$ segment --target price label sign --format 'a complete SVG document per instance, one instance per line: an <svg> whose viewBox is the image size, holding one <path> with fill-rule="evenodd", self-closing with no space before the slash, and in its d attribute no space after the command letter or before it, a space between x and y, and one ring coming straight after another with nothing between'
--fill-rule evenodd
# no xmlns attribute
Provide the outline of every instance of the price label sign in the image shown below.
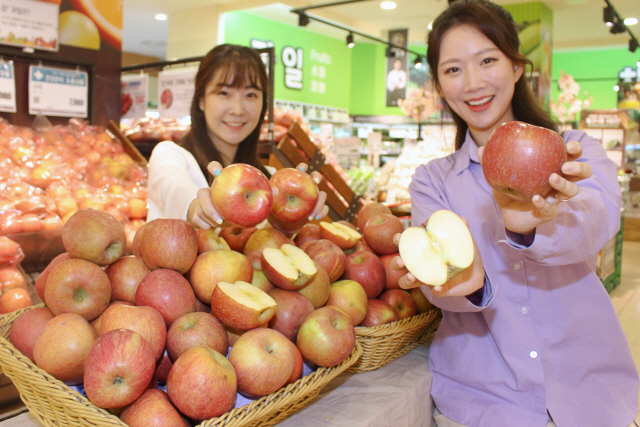
<svg viewBox="0 0 640 427"><path fill-rule="evenodd" d="M0 62L0 111L13 113L17 112L16 103L15 76L13 62Z"/></svg>
<svg viewBox="0 0 640 427"><path fill-rule="evenodd" d="M88 73L76 70L69 70L31 65L29 69L29 114L40 114L53 116L86 118L88 114Z"/></svg>
<svg viewBox="0 0 640 427"><path fill-rule="evenodd" d="M182 117L190 115L190 111L193 94L195 90L195 78L198 69L195 67L190 68L158 72L158 92L159 96L158 109L160 117Z"/></svg>

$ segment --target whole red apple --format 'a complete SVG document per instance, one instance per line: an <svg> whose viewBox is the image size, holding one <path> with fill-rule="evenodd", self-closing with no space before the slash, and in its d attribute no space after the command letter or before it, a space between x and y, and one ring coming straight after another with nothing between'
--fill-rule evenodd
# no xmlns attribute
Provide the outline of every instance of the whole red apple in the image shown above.
<svg viewBox="0 0 640 427"><path fill-rule="evenodd" d="M24 258L24 254L19 244L5 236L0 236L0 264L15 263L19 263Z"/></svg>
<svg viewBox="0 0 640 427"><path fill-rule="evenodd" d="M172 269L184 274L190 269L196 258L198 249L196 230L191 224L184 220L174 219L158 218L147 223L141 236L140 249L141 256L148 268L153 271L161 268Z"/></svg>
<svg viewBox="0 0 640 427"><path fill-rule="evenodd" d="M65 249L72 258L83 259L102 266L113 263L124 254L126 243L126 236L122 224L111 215L103 211L91 208L78 210L65 223L62 232L62 239Z"/></svg>
<svg viewBox="0 0 640 427"><path fill-rule="evenodd" d="M416 305L417 313L420 314L428 311L434 307L433 305L427 298L420 288L421 287L415 287L417 288L412 288L409 292Z"/></svg>
<svg viewBox="0 0 640 427"><path fill-rule="evenodd" d="M13 323L10 333L9 339L12 345L25 356L34 361L33 350L36 340L39 334L44 328L47 322L55 317L46 307L42 307L29 310L20 315Z"/></svg>
<svg viewBox="0 0 640 427"><path fill-rule="evenodd" d="M411 295L406 290L400 289L392 289L386 291L380 295L379 299L391 305L395 309L398 314L398 320L402 320L413 316L417 314L417 307Z"/></svg>
<svg viewBox="0 0 640 427"><path fill-rule="evenodd" d="M306 223L300 230L293 239L296 246L300 247L304 244L310 241L319 240L320 238L320 229L319 225L312 223Z"/></svg>
<svg viewBox="0 0 640 427"><path fill-rule="evenodd" d="M296 291L306 297L312 304L315 309L325 305L329 297L330 289L330 278L326 271L318 262L314 260L314 263L317 269L317 274L308 284Z"/></svg>
<svg viewBox="0 0 640 427"><path fill-rule="evenodd" d="M99 336L101 332L101 328L102 318L104 314L107 310L105 310L102 314L92 321L90 323L94 330L96 334L96 336ZM129 302L123 301L112 301L107 308L107 309L112 306L115 305L130 305L128 306L136 305Z"/></svg>
<svg viewBox="0 0 640 427"><path fill-rule="evenodd" d="M360 239L356 245L350 253L346 251L344 252L347 254L360 251L370 252L375 254L375 252L370 248L365 239Z"/></svg>
<svg viewBox="0 0 640 427"><path fill-rule="evenodd" d="M398 252L398 247L393 242L393 238L395 234L400 234L404 231L404 227L399 218L391 214L382 214L373 217L368 220L363 231L364 238L369 247L379 255L384 255Z"/></svg>
<svg viewBox="0 0 640 427"><path fill-rule="evenodd" d="M220 216L226 221L231 224L247 228L256 226L267 218L270 214L273 202L273 191L267 178L256 168L246 164L237 163L224 168L211 184L211 199L214 207Z"/></svg>
<svg viewBox="0 0 640 427"><path fill-rule="evenodd" d="M151 272L142 280L136 292L136 305L153 307L160 312L168 328L175 319L187 313L195 311L196 305L196 297L189 283L181 274L174 270L168 269L159 269Z"/></svg>
<svg viewBox="0 0 640 427"><path fill-rule="evenodd" d="M285 385L291 384L296 382L301 376L303 372L304 368L304 361L302 355L300 351L295 344L291 343L291 346L295 354L294 367L290 377L286 382Z"/></svg>
<svg viewBox="0 0 640 427"><path fill-rule="evenodd" d="M142 258L141 249L140 250L142 238L146 224L146 223L140 226L135 233L133 239L131 246L133 255L139 258Z"/></svg>
<svg viewBox="0 0 640 427"><path fill-rule="evenodd" d="M82 383L86 358L96 338L93 328L85 318L75 313L67 313L56 316L47 322L35 342L33 350L33 355L36 365L67 385L76 385Z"/></svg>
<svg viewBox="0 0 640 427"><path fill-rule="evenodd" d="M400 287L399 282L400 278L407 274L408 270L404 267L398 270L394 270L391 265L391 263L394 258L399 256L399 253L392 253L394 254L383 255L379 257L379 258L383 265L385 270L385 290L394 289L399 289Z"/></svg>
<svg viewBox="0 0 640 427"><path fill-rule="evenodd" d="M258 288L267 293L271 290L274 289L274 285L270 282L262 270L254 268L253 271L253 276L251 282L252 285Z"/></svg>
<svg viewBox="0 0 640 427"><path fill-rule="evenodd" d="M33 304L29 291L23 288L13 288L4 291L0 297L0 314L10 313L22 309L29 307Z"/></svg>
<svg viewBox="0 0 640 427"><path fill-rule="evenodd" d="M321 239L319 240L311 241L304 244L301 247L310 257L324 268L329 276L330 282L334 282L340 278L346 269L346 256L342 250L337 245L330 241L325 239Z"/></svg>
<svg viewBox="0 0 640 427"><path fill-rule="evenodd" d="M219 236L215 228L204 229L199 227L196 232L198 244L198 255L208 251L220 249L230 249L227 241Z"/></svg>
<svg viewBox="0 0 640 427"><path fill-rule="evenodd" d="M364 204L360 210L357 215L357 225L358 229L362 232L364 230L366 222L371 218L378 215L383 214L392 214L390 208L383 204L376 202Z"/></svg>
<svg viewBox="0 0 640 427"><path fill-rule="evenodd" d="M292 374L295 363L295 353L289 340L278 331L267 328L258 328L248 331L239 337L229 353L229 359L237 375L238 387L238 392L251 396L264 396L272 393L283 387Z"/></svg>
<svg viewBox="0 0 640 427"><path fill-rule="evenodd" d="M384 289L385 285L386 275L384 266L377 256L368 252L355 252L346 257L346 268L342 278L356 281L364 288L367 294L368 298L375 298L379 296Z"/></svg>
<svg viewBox="0 0 640 427"><path fill-rule="evenodd" d="M369 299L368 310L365 318L361 324L364 327L372 327L377 326L399 320L398 312L388 303L379 299Z"/></svg>
<svg viewBox="0 0 640 427"><path fill-rule="evenodd" d="M234 407L237 391L237 380L235 370L227 358L211 348L197 347L185 352L176 360L169 374L166 387L170 400L181 413L196 420L204 420L219 416L229 411Z"/></svg>
<svg viewBox="0 0 640 427"><path fill-rule="evenodd" d="M130 427L185 427L185 423L178 411L174 408L165 392L158 389L151 389L145 391L133 404L125 409L120 416L120 419Z"/></svg>
<svg viewBox="0 0 640 427"><path fill-rule="evenodd" d="M103 314L100 324L100 336L112 330L119 329L129 329L140 334L145 338L149 345L155 360L159 360L164 352L167 341L167 332L165 323L163 317L157 310L152 307L146 306L133 306L122 304L113 304L108 307Z"/></svg>
<svg viewBox="0 0 640 427"><path fill-rule="evenodd" d="M244 249L244 255L250 258L254 258L255 257L260 258L264 249L268 247L279 248L286 243L291 243L291 240L281 232L273 228L268 227L255 231L249 238Z"/></svg>
<svg viewBox="0 0 640 427"><path fill-rule="evenodd" d="M111 297L112 300L120 300L135 303L135 294L138 286L142 280L150 271L142 259L134 256L125 256L108 266L105 271L111 283L112 292Z"/></svg>
<svg viewBox="0 0 640 427"><path fill-rule="evenodd" d="M229 345L227 333L223 325L217 318L210 314L201 312L192 312L184 315L175 320L171 325L167 334L167 350L170 358L173 362L181 355L188 350L195 347L210 347L223 355L227 354Z"/></svg>
<svg viewBox="0 0 640 427"><path fill-rule="evenodd" d="M173 365L173 363L169 357L167 350L165 348L163 355L156 365L155 376L158 382L162 384L166 383L170 370Z"/></svg>
<svg viewBox="0 0 640 427"><path fill-rule="evenodd" d="M275 172L269 179L271 186L279 189L273 199L273 204L271 212L278 220L290 223L296 223L308 217L314 212L319 196L319 191L316 184L309 174L293 168L282 168Z"/></svg>
<svg viewBox="0 0 640 427"><path fill-rule="evenodd" d="M295 342L299 325L306 316L314 310L313 304L304 296L298 292L275 288L268 293L275 301L277 305L275 313L269 322L269 327L281 333L289 340Z"/></svg>
<svg viewBox="0 0 640 427"><path fill-rule="evenodd" d="M229 249L219 249L217 250L208 251L198 255L189 273L190 281L196 296L201 302L210 303L213 290L217 285L218 282L223 281L233 283L239 280L251 283L253 275L253 268L248 258L242 254Z"/></svg>
<svg viewBox="0 0 640 427"><path fill-rule="evenodd" d="M495 128L490 135L486 144L482 160L482 166L485 179L494 190L520 201L530 201L534 195L544 196L552 190L548 179L553 172L562 176L561 167L567 160L566 147L563 138L557 133L552 130L517 121L511 121L502 124Z"/></svg>
<svg viewBox="0 0 640 427"><path fill-rule="evenodd" d="M359 283L353 280L342 280L334 282L330 286L330 292L327 305L337 307L343 310L350 318L351 322L354 326L358 326L366 317L368 309L368 300L366 291Z"/></svg>
<svg viewBox="0 0 640 427"><path fill-rule="evenodd" d="M219 237L224 239L227 243L230 249L239 253L243 253L245 247L247 242L250 237L257 229L256 227L252 227L246 228L234 226L228 226L220 228Z"/></svg>
<svg viewBox="0 0 640 427"><path fill-rule="evenodd" d="M111 299L111 286L108 276L97 264L81 259L69 259L56 266L50 273L47 279L44 295L44 300L51 311L55 316L65 313L77 313L89 321L94 320L107 308Z"/></svg>
<svg viewBox="0 0 640 427"><path fill-rule="evenodd" d="M88 399L97 406L103 408L119 408L135 402L144 392L152 379L156 365L155 358L148 342L139 334L129 329L117 329L108 332L97 338L90 350L85 362L84 379L84 386Z"/></svg>
<svg viewBox="0 0 640 427"><path fill-rule="evenodd" d="M348 316L340 310L330 306L326 306L315 310L306 317L299 328L296 343L304 359L322 367L333 367L347 359L354 349L356 340L355 330Z"/></svg>
<svg viewBox="0 0 640 427"><path fill-rule="evenodd" d="M64 261L71 259L68 253L64 252L64 253L58 255L51 260L44 270L40 273L36 279L35 283L35 287L36 293L41 300L44 301L44 292L47 278L52 270L58 265Z"/></svg>
<svg viewBox="0 0 640 427"><path fill-rule="evenodd" d="M20 288L27 289L27 283L26 279L24 275L16 266L10 265L6 265L4 266L0 266L0 283L2 292L12 289L16 288Z"/></svg>

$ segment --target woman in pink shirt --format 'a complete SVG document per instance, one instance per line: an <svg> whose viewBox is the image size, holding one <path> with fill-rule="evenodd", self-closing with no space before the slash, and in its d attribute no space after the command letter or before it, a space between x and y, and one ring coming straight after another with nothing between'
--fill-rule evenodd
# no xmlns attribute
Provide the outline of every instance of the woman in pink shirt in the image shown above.
<svg viewBox="0 0 640 427"><path fill-rule="evenodd" d="M413 225L422 225L435 210L448 209L467 219L478 250L473 266L440 287L423 286L410 273L401 280L404 288L420 286L430 301L443 310L443 321L431 346L430 367L434 375L431 393L434 404L434 419L437 426L502 427L632 427L638 412L639 377L629 347L610 298L593 268L594 257L619 230L621 197L615 165L607 157L601 143L580 131L564 132L569 161L562 166L563 177L553 173L549 178L552 193L534 196L531 202L517 202L492 190L484 178L481 164L483 147L493 129L506 121L517 120L555 130L555 123L538 104L525 77L525 67L532 64L519 52L518 30L509 12L485 0L457 0L435 20L428 42L428 60L435 84L457 127L456 153L417 168L410 187Z"/></svg>

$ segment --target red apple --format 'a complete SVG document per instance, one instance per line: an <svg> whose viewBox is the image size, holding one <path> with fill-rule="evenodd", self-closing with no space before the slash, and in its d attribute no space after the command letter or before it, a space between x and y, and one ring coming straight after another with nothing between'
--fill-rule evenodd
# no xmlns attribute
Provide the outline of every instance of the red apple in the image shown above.
<svg viewBox="0 0 640 427"><path fill-rule="evenodd" d="M334 282L340 278L346 269L346 256L342 250L331 241L324 239L304 243L301 247L310 257L324 268L329 276L330 282Z"/></svg>
<svg viewBox="0 0 640 427"><path fill-rule="evenodd" d="M196 298L196 312L200 312L209 313L211 312L211 308L209 304L202 303L199 299Z"/></svg>
<svg viewBox="0 0 640 427"><path fill-rule="evenodd" d="M101 336L112 330L119 329L129 329L140 334L147 341L149 345L155 360L159 360L164 352L167 341L167 332L165 323L163 317L156 309L146 306L133 306L122 304L113 304L106 309L102 316L100 324L99 335Z"/></svg>
<svg viewBox="0 0 640 427"><path fill-rule="evenodd" d="M495 191L509 196L518 201L530 201L534 195L546 196L552 189L549 183L550 174L556 173L562 176L561 167L567 160L566 147L562 136L552 130L517 121L511 121L502 124L495 128L489 137L484 150L482 161L482 168L486 181Z"/></svg>
<svg viewBox="0 0 640 427"><path fill-rule="evenodd" d="M408 270L404 267L398 270L394 270L391 265L391 263L394 258L399 256L399 253L392 253L394 254L383 255L379 257L384 267L386 280L385 281L385 290L394 289L399 289L400 287L399 282L400 278L407 274Z"/></svg>
<svg viewBox="0 0 640 427"><path fill-rule="evenodd" d="M354 327L351 322L348 315L331 306L326 306L315 310L306 317L299 328L296 343L304 359L322 367L333 367L347 359L354 349L356 340Z"/></svg>
<svg viewBox="0 0 640 427"><path fill-rule="evenodd" d="M306 243L310 241L320 240L320 229L319 225L311 223L306 223L295 236L293 240L297 247L301 247Z"/></svg>
<svg viewBox="0 0 640 427"><path fill-rule="evenodd" d="M138 228L135 233L134 236L131 246L133 255L139 258L142 258L141 249L140 250L141 245L142 237L146 223L145 223Z"/></svg>
<svg viewBox="0 0 640 427"><path fill-rule="evenodd" d="M269 180L270 184L278 190L273 199L273 205L271 211L274 217L281 221L289 223L296 223L310 216L314 211L320 194L316 184L309 174L293 168L282 168L275 172Z"/></svg>
<svg viewBox="0 0 640 427"><path fill-rule="evenodd" d="M257 288L246 282L239 281L234 283L221 282L214 288L211 302L212 314L226 325L232 328L244 330L249 330L268 323L275 313L276 303L269 295Z"/></svg>
<svg viewBox="0 0 640 427"><path fill-rule="evenodd" d="M149 389L144 392L133 404L125 409L120 415L120 419L130 427L185 427L185 422L179 413L172 405L167 395L164 391L156 389Z"/></svg>
<svg viewBox="0 0 640 427"><path fill-rule="evenodd" d="M265 396L274 392L284 386L292 374L295 363L296 355L289 340L278 331L267 328L258 328L246 332L239 338L229 352L229 360L236 372L239 392L251 396Z"/></svg>
<svg viewBox="0 0 640 427"><path fill-rule="evenodd" d="M104 315L104 314L108 309L110 307L114 305L121 305L119 304L133 306L134 304L124 301L112 301L107 308L102 314L92 321L90 323L94 330L96 334L96 336L99 336L101 332L100 328L101 328L102 319Z"/></svg>
<svg viewBox="0 0 640 427"><path fill-rule="evenodd" d="M377 254L382 255L390 254L398 252L398 247L393 242L393 238L395 234L400 234L404 231L404 227L399 218L391 214L382 214L373 217L366 222L363 232L364 238L369 247L374 250Z"/></svg>
<svg viewBox="0 0 640 427"><path fill-rule="evenodd" d="M385 205L381 203L374 202L370 203L364 204L358 213L357 218L357 226L362 233L368 220L373 217L382 214L392 214L390 208Z"/></svg>
<svg viewBox="0 0 640 427"><path fill-rule="evenodd" d="M146 339L141 335L129 329L117 329L108 332L97 338L88 355L85 362L84 379L84 389L89 400L98 407L105 408L119 408L133 403L143 394L153 377L156 364L152 349Z"/></svg>
<svg viewBox="0 0 640 427"><path fill-rule="evenodd" d="M57 316L63 313L77 313L89 321L94 320L107 308L111 299L111 286L108 276L97 264L81 259L69 259L59 264L49 273L44 292L44 300L53 314Z"/></svg>
<svg viewBox="0 0 640 427"><path fill-rule="evenodd" d="M296 382L301 376L303 372L304 368L304 361L302 355L300 351L295 344L291 343L291 346L295 354L294 367L290 377L286 382L285 385L292 384Z"/></svg>
<svg viewBox="0 0 640 427"><path fill-rule="evenodd" d="M147 223L141 236L140 247L141 256L148 268L153 271L162 268L175 270L183 274L189 270L194 262L197 255L198 245L196 231L192 225L186 221L177 219L158 218Z"/></svg>
<svg viewBox="0 0 640 427"><path fill-rule="evenodd" d="M210 303L213 290L217 285L218 282L223 281L232 283L239 281L251 282L253 275L253 268L248 258L242 254L228 249L219 249L205 252L197 256L189 273L190 281L196 296L202 303Z"/></svg>
<svg viewBox="0 0 640 427"><path fill-rule="evenodd" d="M21 216L20 220L21 220L23 231L25 233L29 233L40 232L45 229L44 223L39 215L33 213L29 213Z"/></svg>
<svg viewBox="0 0 640 427"><path fill-rule="evenodd" d="M434 307L432 303L427 299L425 295L419 287L415 287L417 288L412 288L409 292L416 305L417 313L420 314L428 311Z"/></svg>
<svg viewBox="0 0 640 427"><path fill-rule="evenodd" d="M141 281L136 292L136 305L153 307L160 312L168 328L175 319L187 313L195 311L196 303L196 297L189 283L181 274L174 270L168 269L159 269L151 272Z"/></svg>
<svg viewBox="0 0 640 427"><path fill-rule="evenodd" d="M75 313L66 313L59 315L48 321L36 339L33 350L33 355L36 365L64 383L70 385L82 384L85 360L96 338L93 328L85 318Z"/></svg>
<svg viewBox="0 0 640 427"><path fill-rule="evenodd" d="M46 307L30 309L20 315L13 323L10 333L9 339L12 345L25 356L34 361L33 350L36 340L39 334L44 328L47 322L55 317Z"/></svg>
<svg viewBox="0 0 640 427"><path fill-rule="evenodd" d="M368 300L366 291L358 282L351 280L341 280L331 284L329 297L326 305L337 307L341 309L350 317L351 323L355 326L359 325L366 317L368 308Z"/></svg>
<svg viewBox="0 0 640 427"><path fill-rule="evenodd" d="M270 214L273 202L273 192L268 179L256 168L246 164L237 163L224 168L211 184L211 199L214 207L220 216L230 224L247 228L256 226L267 218Z"/></svg>
<svg viewBox="0 0 640 427"><path fill-rule="evenodd" d="M227 332L227 334L229 342L229 346L232 347L240 336L249 331L247 330L242 330L234 328L232 328L226 325L224 325L225 329ZM258 326L258 328L264 328L268 327L268 324L266 324Z"/></svg>
<svg viewBox="0 0 640 427"><path fill-rule="evenodd" d="M398 312L388 303L379 299L369 299L368 310L365 318L361 324L364 327L372 327L377 326L399 320Z"/></svg>
<svg viewBox="0 0 640 427"><path fill-rule="evenodd" d="M10 265L0 267L0 283L2 292L15 288L20 288L27 289L27 283L25 277L21 271L17 267Z"/></svg>
<svg viewBox="0 0 640 427"><path fill-rule="evenodd" d="M243 253L245 247L248 240L251 236L257 229L256 227L252 227L246 228L234 226L227 226L221 228L219 232L219 237L223 239L228 245L231 250L241 253Z"/></svg>
<svg viewBox="0 0 640 427"><path fill-rule="evenodd" d="M361 251L370 252L375 254L375 252L369 246L366 242L365 239L360 239L356 245L353 249L351 253ZM345 253L347 253L346 250Z"/></svg>
<svg viewBox="0 0 640 427"><path fill-rule="evenodd" d="M0 264L12 263L21 261L20 257L24 258L24 254L19 244L5 236L0 236Z"/></svg>
<svg viewBox="0 0 640 427"><path fill-rule="evenodd" d="M170 370L173 365L173 363L169 357L167 350L165 348L163 355L156 365L155 376L159 383L164 384L166 383Z"/></svg>
<svg viewBox="0 0 640 427"><path fill-rule="evenodd" d="M346 262L347 266L343 275L343 279L349 279L358 282L366 291L368 298L375 298L379 296L383 290L385 286L386 275L384 266L377 256L368 252L355 252L347 256Z"/></svg>
<svg viewBox="0 0 640 427"><path fill-rule="evenodd" d="M210 314L199 312L194 312L185 314L174 321L169 328L167 335L167 350L170 358L173 362L181 355L188 350L195 347L209 347L226 356L229 346L227 333L223 325L217 318Z"/></svg>
<svg viewBox="0 0 640 427"><path fill-rule="evenodd" d="M318 271L315 277L303 287L297 290L297 292L309 299L315 309L325 305L329 297L330 289L330 278L326 271L315 259L314 262Z"/></svg>
<svg viewBox="0 0 640 427"><path fill-rule="evenodd" d="M212 228L206 229L198 228L196 232L198 245L198 255L208 251L220 249L230 249L229 245L224 238L222 238L217 234L216 229Z"/></svg>
<svg viewBox="0 0 640 427"><path fill-rule="evenodd" d="M267 293L274 288L273 284L269 280L261 269L257 269L253 268L253 276L251 282L252 285L258 288Z"/></svg>
<svg viewBox="0 0 640 427"><path fill-rule="evenodd" d="M109 214L100 210L88 208L77 211L66 222L62 231L62 239L65 249L72 258L86 260L102 266L113 263L124 254L126 243L126 236L122 224Z"/></svg>
<svg viewBox="0 0 640 427"><path fill-rule="evenodd" d="M279 248L286 243L291 243L291 240L281 232L273 228L264 228L256 231L249 237L244 249L244 255L250 258L256 257L260 258L264 249L268 247Z"/></svg>
<svg viewBox="0 0 640 427"><path fill-rule="evenodd" d="M225 357L213 349L202 347L196 347L185 352L178 358L171 369L167 381L167 392L170 400L181 413L196 420L204 420L219 416L229 411L234 407L237 391L237 381L236 374L232 365Z"/></svg>
<svg viewBox="0 0 640 427"><path fill-rule="evenodd" d="M280 289L276 288L269 292L269 294L277 304L275 313L269 322L269 327L283 334L290 341L295 342L299 325L306 316L314 310L313 304L304 296L297 292Z"/></svg>
<svg viewBox="0 0 640 427"><path fill-rule="evenodd" d="M399 320L411 317L417 314L417 308L415 303L408 291L401 289L392 289L386 291L380 295L379 299L391 305L396 310Z"/></svg>
<svg viewBox="0 0 640 427"><path fill-rule="evenodd" d="M112 300L120 300L135 303L135 296L138 285L150 271L142 259L134 256L125 256L108 266L105 270L110 280L111 284L112 292L111 296Z"/></svg>

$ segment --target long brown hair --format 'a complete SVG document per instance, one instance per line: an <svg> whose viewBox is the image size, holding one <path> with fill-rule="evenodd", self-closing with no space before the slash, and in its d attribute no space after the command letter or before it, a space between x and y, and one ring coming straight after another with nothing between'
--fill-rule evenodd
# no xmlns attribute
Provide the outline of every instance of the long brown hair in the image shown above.
<svg viewBox="0 0 640 427"><path fill-rule="evenodd" d="M455 0L434 22L428 36L427 60L435 87L440 91L440 84L437 71L440 54L441 43L448 30L457 26L466 25L474 27L494 43L512 62L526 69L526 65L532 66L532 62L522 55L519 51L519 40L517 27L511 14L501 7L487 0ZM540 105L529 84L528 80L524 76L516 82L511 104L515 119L520 121L558 131L556 124L549 115ZM442 101L445 109L451 116L457 129L456 135L455 150L460 149L465 140L468 127L467 123L451 109L443 96Z"/></svg>
<svg viewBox="0 0 640 427"><path fill-rule="evenodd" d="M220 73L220 80L230 87L239 88L250 86L258 88L263 94L263 104L259 122L256 127L239 145L232 163L243 163L251 165L267 173L261 162L257 151L260 128L267 109L268 99L268 79L265 66L258 53L253 49L237 45L223 44L215 47L201 60L195 80L195 89L190 109L191 115L191 129L181 140L180 145L192 153L210 184L213 180L207 169L208 163L215 160L223 164L221 155L210 139L205 116L200 107L208 83Z"/></svg>

